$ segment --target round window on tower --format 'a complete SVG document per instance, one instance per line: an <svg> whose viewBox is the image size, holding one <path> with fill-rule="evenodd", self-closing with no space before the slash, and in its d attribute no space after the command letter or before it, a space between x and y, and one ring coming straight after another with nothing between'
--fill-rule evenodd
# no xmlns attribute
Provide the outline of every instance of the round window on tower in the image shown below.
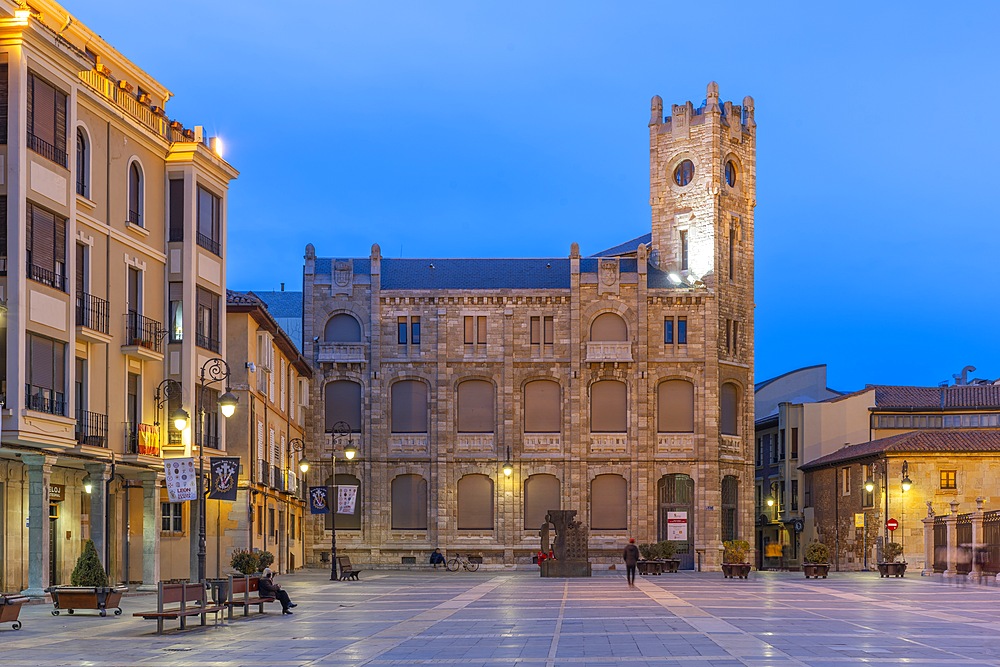
<svg viewBox="0 0 1000 667"><path fill-rule="evenodd" d="M673 176L676 184L680 186L685 186L689 184L693 178L694 174L694 165L691 160L685 159L675 168Z"/></svg>
<svg viewBox="0 0 1000 667"><path fill-rule="evenodd" d="M735 187L737 180L737 167L733 160L726 161L725 170L725 178L726 182L729 187Z"/></svg>

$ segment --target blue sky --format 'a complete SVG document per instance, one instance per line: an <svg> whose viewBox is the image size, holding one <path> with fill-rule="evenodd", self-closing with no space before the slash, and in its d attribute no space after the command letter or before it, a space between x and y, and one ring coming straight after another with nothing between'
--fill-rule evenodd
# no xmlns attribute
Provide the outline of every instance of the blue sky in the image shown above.
<svg viewBox="0 0 1000 667"><path fill-rule="evenodd" d="M849 391L867 383L936 384L972 363L978 377L998 378L997 199L1000 103L996 39L1000 3L816 3L516 2L175 1L156 10L133 0L64 0L68 10L175 93L166 111L189 127L200 123L226 140L227 157L242 174L230 189L228 279L234 289L300 289L303 247L311 241L321 256L367 256L374 241L388 257L566 256L574 240L588 254L649 231L647 122L650 96L660 94L666 104L702 101L707 82L718 81L722 99L755 98L758 129L756 236L756 368L758 381L807 364L828 363L830 386Z"/></svg>

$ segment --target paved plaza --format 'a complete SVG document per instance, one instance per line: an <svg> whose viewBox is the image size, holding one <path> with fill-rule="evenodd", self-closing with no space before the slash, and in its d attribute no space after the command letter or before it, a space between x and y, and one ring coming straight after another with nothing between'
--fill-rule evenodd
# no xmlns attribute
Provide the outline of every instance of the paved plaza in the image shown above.
<svg viewBox="0 0 1000 667"><path fill-rule="evenodd" d="M278 578L299 605L293 616L282 616L276 604L267 613L156 637L154 622L131 618L132 612L155 608L155 595L126 597L123 617L98 618L90 612L52 617L50 605L32 605L22 610L23 630L0 629L0 665L17 665L275 665L447 665L458 667L661 665L723 667L780 665L841 666L854 664L1000 666L1000 588L991 586L955 586L919 576L887 580L870 573L832 574L828 580L805 580L800 573L752 573L750 580L724 580L720 573L684 573L638 578L636 587L629 590L621 572L604 572L590 579L540 579L535 572L363 572L360 582L331 583L326 572L313 571Z"/></svg>

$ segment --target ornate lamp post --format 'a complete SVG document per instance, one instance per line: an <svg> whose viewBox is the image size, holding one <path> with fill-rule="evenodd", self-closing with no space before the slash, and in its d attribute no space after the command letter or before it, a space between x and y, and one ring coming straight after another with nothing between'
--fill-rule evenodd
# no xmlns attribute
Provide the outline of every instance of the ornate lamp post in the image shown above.
<svg viewBox="0 0 1000 667"><path fill-rule="evenodd" d="M206 494L204 482L204 442L206 437L205 430L205 390L209 385L226 380L226 392L219 398L218 405L224 417L229 418L234 414L239 399L231 392L229 384L230 368L227 362L220 358L214 358L205 362L200 370L199 419L200 428L199 437L199 464L198 487L199 517L198 572L199 582L205 579L206 550Z"/></svg>
<svg viewBox="0 0 1000 667"><path fill-rule="evenodd" d="M908 475L908 463L904 459L901 472L902 476L901 483L901 505L900 528L900 545L903 549L903 560L905 563L905 550L903 526L902 525L905 514L905 494L912 486L912 482Z"/></svg>
<svg viewBox="0 0 1000 667"><path fill-rule="evenodd" d="M332 426L333 448L332 454L333 477L333 496L331 511L331 581L337 581L336 517L338 500L338 487L336 477L336 451L340 440L345 436L350 438L351 428L346 421L338 421ZM345 458L349 461L355 458L358 450L348 438L348 442L344 449Z"/></svg>
<svg viewBox="0 0 1000 667"><path fill-rule="evenodd" d="M156 388L154 398L156 409L156 417L154 425L158 427L160 411L165 403L169 406L169 401L181 398L182 389L181 384L177 381L169 378L162 381ZM190 416L183 408L179 407L177 409L169 413L168 417L176 430L181 431L187 428Z"/></svg>
<svg viewBox="0 0 1000 667"><path fill-rule="evenodd" d="M870 465L871 475L865 482L864 487L866 491L872 493L875 487L874 475L881 473L882 477L882 491L884 496L885 512L882 523L883 525L883 546L889 542L887 523L889 516L889 497L887 485L887 467L885 459L877 459Z"/></svg>

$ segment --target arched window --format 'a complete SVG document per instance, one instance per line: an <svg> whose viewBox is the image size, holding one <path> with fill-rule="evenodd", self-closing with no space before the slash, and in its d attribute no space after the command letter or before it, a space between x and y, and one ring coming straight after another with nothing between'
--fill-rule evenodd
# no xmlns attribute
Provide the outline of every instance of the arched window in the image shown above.
<svg viewBox="0 0 1000 667"><path fill-rule="evenodd" d="M739 389L735 384L729 383L724 383L721 389L721 415L720 419L721 433L725 435L739 435L739 406L740 400L739 393Z"/></svg>
<svg viewBox="0 0 1000 667"><path fill-rule="evenodd" d="M466 475L459 479L457 487L458 507L458 530L494 530L494 505L493 482L488 476L480 474Z"/></svg>
<svg viewBox="0 0 1000 667"><path fill-rule="evenodd" d="M738 481L736 477L730 475L724 477L722 481L722 532L721 539L725 541L737 539L738 535Z"/></svg>
<svg viewBox="0 0 1000 667"><path fill-rule="evenodd" d="M557 433L561 432L562 419L561 414L561 391L559 383L551 380L535 380L525 384L523 394L524 418L524 433Z"/></svg>
<svg viewBox="0 0 1000 667"><path fill-rule="evenodd" d="M690 433L694 431L694 384L684 380L669 380L658 384L657 389L657 432L662 433Z"/></svg>
<svg viewBox="0 0 1000 667"><path fill-rule="evenodd" d="M353 514L337 514L336 519L336 530L361 530L361 500L362 496L360 482L358 478L350 474L336 474L336 482L328 477L326 483L328 487L337 486L354 486L358 487L357 495ZM329 530L333 528L333 510L335 509L335 500L336 496L330 496L334 501L330 503L334 506L325 516L326 529Z"/></svg>
<svg viewBox="0 0 1000 667"><path fill-rule="evenodd" d="M458 433L493 433L495 429L495 393L493 384L483 380L465 380L458 385Z"/></svg>
<svg viewBox="0 0 1000 667"><path fill-rule="evenodd" d="M598 433L625 433L627 429L627 387L624 382L613 380L602 380L591 384L591 432Z"/></svg>
<svg viewBox="0 0 1000 667"><path fill-rule="evenodd" d="M90 150L89 143L86 135L82 128L77 128L76 176L76 193L84 197L89 198L90 182Z"/></svg>
<svg viewBox="0 0 1000 667"><path fill-rule="evenodd" d="M357 319L351 315L344 313L334 315L327 321L324 331L324 340L327 342L335 342L346 343L361 342L361 326Z"/></svg>
<svg viewBox="0 0 1000 667"><path fill-rule="evenodd" d="M428 433L428 387L424 382L416 380L403 380L393 384L390 391L391 411L391 433Z"/></svg>
<svg viewBox="0 0 1000 667"><path fill-rule="evenodd" d="M524 529L529 530L538 530L545 521L546 514L551 510L561 509L561 492L559 479L552 474L536 474L528 477L524 484Z"/></svg>
<svg viewBox="0 0 1000 667"><path fill-rule="evenodd" d="M327 433L332 432L334 424L341 421L345 422L349 425L351 432L361 433L362 419L362 385L350 380L338 380L329 383L325 386L324 397L325 429Z"/></svg>
<svg viewBox="0 0 1000 667"><path fill-rule="evenodd" d="M626 322L618 315L614 313L603 313L595 318L591 326L591 341L628 341L628 332Z"/></svg>
<svg viewBox="0 0 1000 667"><path fill-rule="evenodd" d="M395 530L427 530L427 482L422 476L414 474L404 474L393 478L391 485L391 528Z"/></svg>
<svg viewBox="0 0 1000 667"><path fill-rule="evenodd" d="M128 186L128 222L138 226L143 226L143 207L144 203L143 182L143 175L141 167L138 161L132 161L129 167Z"/></svg>
<svg viewBox="0 0 1000 667"><path fill-rule="evenodd" d="M625 530L627 526L627 482L621 475L613 474L602 474L595 477L591 483L591 496L590 500L591 514L591 530Z"/></svg>

